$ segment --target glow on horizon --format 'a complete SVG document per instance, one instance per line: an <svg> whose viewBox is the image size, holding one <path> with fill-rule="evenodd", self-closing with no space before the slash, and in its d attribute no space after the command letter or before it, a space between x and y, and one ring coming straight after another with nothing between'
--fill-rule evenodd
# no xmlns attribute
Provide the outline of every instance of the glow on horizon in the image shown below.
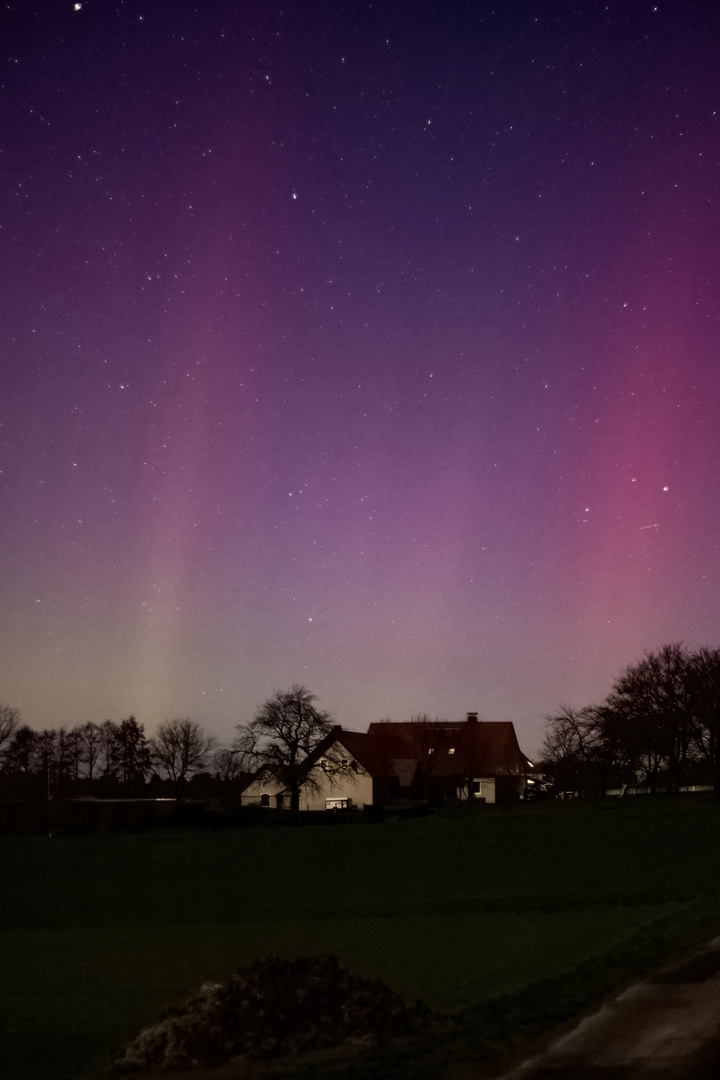
<svg viewBox="0 0 720 1080"><path fill-rule="evenodd" d="M225 739L275 689L304 682L348 729L422 712L455 719L476 708L485 719L512 720L527 753L538 747L546 711L601 700L622 667L667 641L717 646L720 514L714 465L720 458L717 158L719 71L713 49L720 13L699 6L614 13L551 2L542 19L453 0L440 12L390 3L362 15L339 6L331 23L304 9L245 11L220 0L211 20L186 0L157 0L151 20L84 4L28 18L8 60L6 158L12 163L4 235L0 382L3 558L0 568L2 697L36 727L136 715L149 730L166 717L191 715Z"/></svg>

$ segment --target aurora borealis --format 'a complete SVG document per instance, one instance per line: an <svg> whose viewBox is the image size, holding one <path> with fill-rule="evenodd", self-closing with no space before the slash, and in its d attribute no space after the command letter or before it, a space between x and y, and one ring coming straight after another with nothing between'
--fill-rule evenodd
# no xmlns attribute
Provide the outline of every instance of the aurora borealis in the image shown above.
<svg viewBox="0 0 720 1080"><path fill-rule="evenodd" d="M564 702L580 706L603 698L621 668L667 640L717 647L720 586L720 211L720 13L712 3L374 3L88 2L5 5L1 86L0 287L0 696L35 727L135 716L151 731L164 718L189 715L225 740L274 689L304 682L346 728L423 712L456 720L472 709L488 720L512 720L528 753L539 745L543 714Z"/></svg>

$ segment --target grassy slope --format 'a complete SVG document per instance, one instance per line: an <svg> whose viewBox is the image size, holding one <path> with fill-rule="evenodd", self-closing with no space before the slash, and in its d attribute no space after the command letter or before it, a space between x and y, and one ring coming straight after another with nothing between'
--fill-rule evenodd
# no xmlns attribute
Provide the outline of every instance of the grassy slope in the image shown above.
<svg viewBox="0 0 720 1080"><path fill-rule="evenodd" d="M221 833L158 833L134 836L2 838L3 887L0 891L0 1049L3 1077L72 1080L113 1053L144 1024L209 978L223 979L236 965L260 955L332 952L350 969L380 978L409 997L419 997L441 1008L466 1010L453 1038L455 1055L471 1055L474 1043L508 1039L513 1030L532 1034L628 978L717 929L720 870L720 807L686 801L658 806L614 803L600 809L557 805L481 811L472 817L425 819L374 827L259 828Z"/></svg>

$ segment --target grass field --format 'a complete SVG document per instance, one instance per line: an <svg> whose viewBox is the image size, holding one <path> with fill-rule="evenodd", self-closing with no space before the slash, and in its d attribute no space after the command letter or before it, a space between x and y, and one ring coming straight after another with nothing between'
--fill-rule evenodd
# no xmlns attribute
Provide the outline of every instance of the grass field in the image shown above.
<svg viewBox="0 0 720 1080"><path fill-rule="evenodd" d="M138 1030L210 979L222 980L238 965L264 955L335 954L342 965L456 1016L443 1046L404 1048L401 1061L385 1060L382 1075L442 1076L440 1060L452 1060L455 1078L463 1060L479 1060L513 1040L534 1035L630 980L720 931L720 806L690 798L653 804L639 800L593 806L553 804L481 809L472 816L443 816L377 825L266 827L210 832L157 832L133 835L5 837L0 839L0 1074L7 1080L72 1080L100 1076ZM313 1065L313 1075L378 1075L377 1054L353 1063Z"/></svg>

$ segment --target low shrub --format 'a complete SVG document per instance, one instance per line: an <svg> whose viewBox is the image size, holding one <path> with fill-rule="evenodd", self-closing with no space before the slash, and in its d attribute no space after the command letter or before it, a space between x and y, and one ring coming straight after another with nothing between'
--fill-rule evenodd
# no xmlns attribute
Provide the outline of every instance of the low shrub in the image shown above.
<svg viewBox="0 0 720 1080"><path fill-rule="evenodd" d="M342 969L333 957L287 959L266 958L236 972L226 984L205 984L198 995L181 1008L169 1011L157 1024L144 1030L127 1049L120 1068L218 1066L240 1057L266 1058L351 1044L371 1044L377 1040L409 1035L427 1026L436 1014L422 1003L409 1004L378 980L363 979Z"/></svg>

